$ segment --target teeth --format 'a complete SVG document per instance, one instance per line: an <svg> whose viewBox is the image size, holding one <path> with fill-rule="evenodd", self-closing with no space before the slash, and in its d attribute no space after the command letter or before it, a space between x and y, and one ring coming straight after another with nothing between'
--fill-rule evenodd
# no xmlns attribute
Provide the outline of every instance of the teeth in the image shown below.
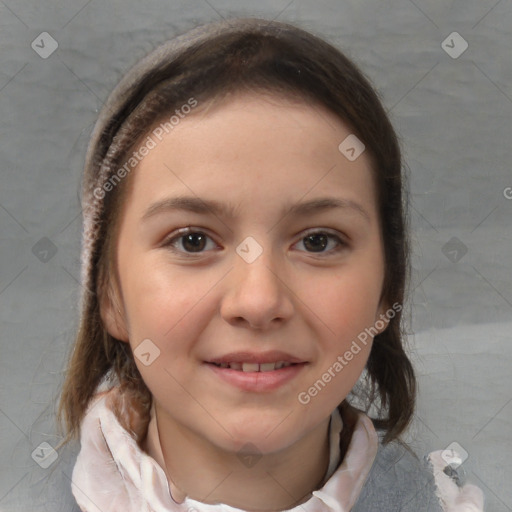
<svg viewBox="0 0 512 512"><path fill-rule="evenodd" d="M276 370L286 367L292 366L292 363L283 361L277 361L279 362L263 363L260 364L256 363L238 363L240 362L222 363L216 365L222 368L228 368L239 371L248 372L264 372Z"/></svg>
<svg viewBox="0 0 512 512"><path fill-rule="evenodd" d="M257 363L243 363L242 366L242 371L245 372L258 372L259 370L259 364Z"/></svg>

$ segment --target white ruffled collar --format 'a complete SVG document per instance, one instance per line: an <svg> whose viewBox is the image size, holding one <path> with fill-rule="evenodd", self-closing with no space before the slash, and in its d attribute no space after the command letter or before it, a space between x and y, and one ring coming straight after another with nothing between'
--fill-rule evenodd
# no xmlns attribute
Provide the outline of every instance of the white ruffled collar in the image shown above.
<svg viewBox="0 0 512 512"><path fill-rule="evenodd" d="M106 400L111 393L119 393L116 387L109 391L98 394L90 406L82 424L81 447L73 472L72 491L82 511L122 512L186 512L193 510L200 512L241 512L241 510L224 504L206 504L186 497L182 503L178 503L172 498L166 476L161 464L163 460L160 447L154 435L156 425L153 413L149 426L148 434L150 455L140 448L135 439L119 422ZM375 458L378 447L378 437L370 419L365 414L359 414L343 463L339 464L339 438L342 427L341 418L337 409L331 415L330 432L330 459L324 485L313 493L307 501L289 510L293 512L348 512L357 500Z"/></svg>

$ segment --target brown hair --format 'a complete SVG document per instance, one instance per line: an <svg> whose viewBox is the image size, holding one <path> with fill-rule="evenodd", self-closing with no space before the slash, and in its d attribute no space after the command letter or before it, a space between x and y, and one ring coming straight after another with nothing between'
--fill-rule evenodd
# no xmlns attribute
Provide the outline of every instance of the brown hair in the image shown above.
<svg viewBox="0 0 512 512"><path fill-rule="evenodd" d="M85 167L83 188L84 220L94 232L94 238L84 236L85 266L81 321L70 360L59 406L59 418L67 427L67 440L78 436L82 419L99 383L106 377L114 378L133 396L139 418L147 420L152 398L138 371L129 345L114 338L104 328L100 314L100 302L106 295L115 301L115 243L117 222L129 180L125 179L106 194L97 192L127 160L130 151L157 122L193 98L201 105L240 92L267 92L296 98L323 106L338 116L364 144L372 160L384 248L385 270L382 297L384 305L403 304L408 272L408 245L403 198L402 165L398 140L386 113L370 82L346 56L322 39L288 24L253 19L228 21L203 26L161 46L137 65L125 76L104 105L90 143ZM397 438L411 420L415 401L416 383L412 366L404 350L402 340L401 311L396 311L386 330L375 337L367 365L365 409L378 405L375 426L385 432L384 442ZM139 443L145 435L145 421L136 433Z"/></svg>

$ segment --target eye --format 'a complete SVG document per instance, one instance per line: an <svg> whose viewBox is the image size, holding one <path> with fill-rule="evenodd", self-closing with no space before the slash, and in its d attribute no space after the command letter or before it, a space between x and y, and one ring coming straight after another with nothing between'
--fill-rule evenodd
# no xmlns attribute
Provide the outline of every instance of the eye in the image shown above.
<svg viewBox="0 0 512 512"><path fill-rule="evenodd" d="M302 245L307 252L318 253L334 253L348 245L337 235L323 231L315 231L307 234L295 245L300 247Z"/></svg>
<svg viewBox="0 0 512 512"><path fill-rule="evenodd" d="M217 248L217 244L206 234L202 231L191 228L179 228L178 234L167 239L162 245L163 247L167 247L176 252L187 253L199 253Z"/></svg>

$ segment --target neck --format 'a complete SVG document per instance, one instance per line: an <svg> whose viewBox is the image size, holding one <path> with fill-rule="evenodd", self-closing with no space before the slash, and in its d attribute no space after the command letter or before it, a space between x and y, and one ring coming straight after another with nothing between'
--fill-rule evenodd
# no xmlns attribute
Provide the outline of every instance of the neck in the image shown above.
<svg viewBox="0 0 512 512"><path fill-rule="evenodd" d="M173 499L180 504L186 497L208 504L222 503L240 509L260 512L290 509L308 500L312 491L319 488L327 470L329 459L328 418L296 443L276 453L243 455L222 449L178 424L155 404L156 424L156 432L149 433L146 447L149 454L155 458L165 470ZM157 454L159 441L161 452Z"/></svg>

